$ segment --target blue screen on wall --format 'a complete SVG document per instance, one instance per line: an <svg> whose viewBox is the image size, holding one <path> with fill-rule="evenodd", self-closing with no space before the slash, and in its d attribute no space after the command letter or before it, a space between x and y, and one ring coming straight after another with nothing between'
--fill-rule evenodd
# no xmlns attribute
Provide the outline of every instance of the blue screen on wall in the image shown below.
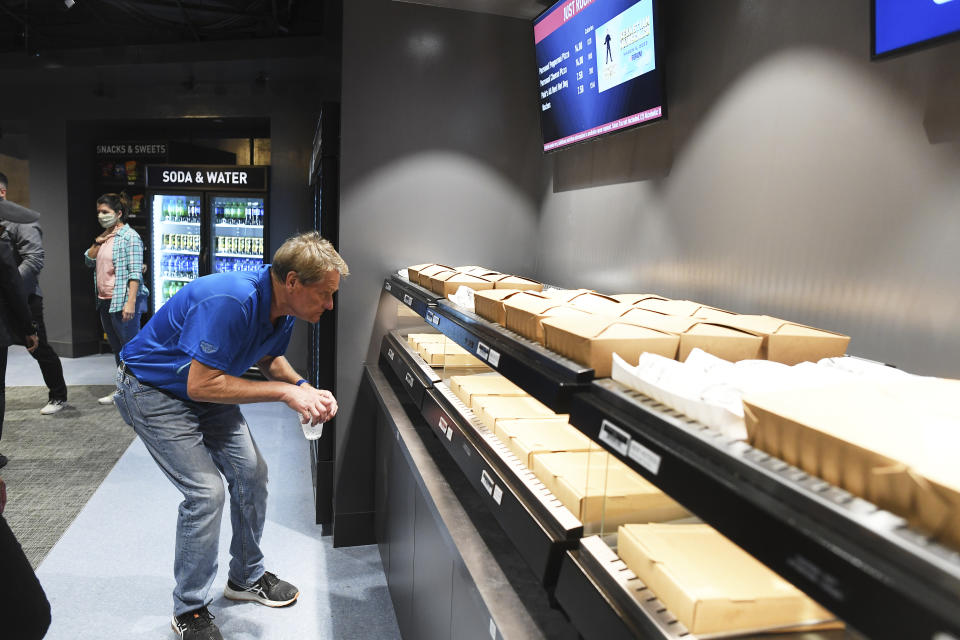
<svg viewBox="0 0 960 640"><path fill-rule="evenodd" d="M658 10L657 0L562 0L548 9L534 21L535 52L538 70L538 88L544 151L549 151L665 118L666 114L663 86L663 58L657 30Z"/></svg>
<svg viewBox="0 0 960 640"><path fill-rule="evenodd" d="M960 33L960 0L873 0L872 55L876 57L898 52Z"/></svg>

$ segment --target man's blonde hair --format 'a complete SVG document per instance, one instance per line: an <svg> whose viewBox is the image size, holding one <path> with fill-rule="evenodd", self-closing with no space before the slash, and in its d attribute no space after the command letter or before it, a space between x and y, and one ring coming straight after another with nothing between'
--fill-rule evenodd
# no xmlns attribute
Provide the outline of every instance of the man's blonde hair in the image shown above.
<svg viewBox="0 0 960 640"><path fill-rule="evenodd" d="M317 231L310 231L293 236L286 240L275 253L271 267L274 276L284 283L289 272L295 272L299 280L304 284L310 284L322 280L329 271L337 271L342 278L350 274L346 263L329 241L321 237Z"/></svg>

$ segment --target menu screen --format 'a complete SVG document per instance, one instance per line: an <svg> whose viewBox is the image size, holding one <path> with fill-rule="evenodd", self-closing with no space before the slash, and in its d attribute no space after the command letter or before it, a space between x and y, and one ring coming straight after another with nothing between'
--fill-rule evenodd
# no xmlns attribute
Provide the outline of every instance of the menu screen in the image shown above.
<svg viewBox="0 0 960 640"><path fill-rule="evenodd" d="M873 0L873 49L872 53L875 57L892 53L960 33L960 0Z"/></svg>
<svg viewBox="0 0 960 640"><path fill-rule="evenodd" d="M663 94L662 64L656 39L657 3L653 0L561 0L534 21L535 49L538 69L541 123L545 152L607 134L661 119L666 115Z"/></svg>

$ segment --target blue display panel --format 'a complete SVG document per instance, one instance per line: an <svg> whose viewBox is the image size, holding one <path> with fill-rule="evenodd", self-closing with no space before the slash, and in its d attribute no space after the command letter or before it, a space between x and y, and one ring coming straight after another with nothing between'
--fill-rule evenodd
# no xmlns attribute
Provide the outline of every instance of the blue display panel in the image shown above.
<svg viewBox="0 0 960 640"><path fill-rule="evenodd" d="M657 33L658 8L656 0L561 0L534 21L534 38L539 80L541 123L545 152L600 136L661 119L666 115L663 93L662 58Z"/></svg>
<svg viewBox="0 0 960 640"><path fill-rule="evenodd" d="M926 44L944 37L960 33L960 0L873 0L873 39L872 56L879 56L897 52L919 45Z"/></svg>

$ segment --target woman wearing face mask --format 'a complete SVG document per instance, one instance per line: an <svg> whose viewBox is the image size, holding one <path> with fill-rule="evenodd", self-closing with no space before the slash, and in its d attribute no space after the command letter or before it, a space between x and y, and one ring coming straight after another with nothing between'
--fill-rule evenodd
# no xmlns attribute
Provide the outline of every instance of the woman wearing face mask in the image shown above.
<svg viewBox="0 0 960 640"><path fill-rule="evenodd" d="M121 348L139 332L140 318L145 307L147 291L142 282L143 244L138 234L122 220L129 210L130 201L126 193L108 193L97 199L97 215L99 224L104 230L84 254L85 265L94 268L94 281L97 298L97 305L102 325L114 354L118 367L120 362L119 355ZM113 404L113 393L98 400L100 404Z"/></svg>

